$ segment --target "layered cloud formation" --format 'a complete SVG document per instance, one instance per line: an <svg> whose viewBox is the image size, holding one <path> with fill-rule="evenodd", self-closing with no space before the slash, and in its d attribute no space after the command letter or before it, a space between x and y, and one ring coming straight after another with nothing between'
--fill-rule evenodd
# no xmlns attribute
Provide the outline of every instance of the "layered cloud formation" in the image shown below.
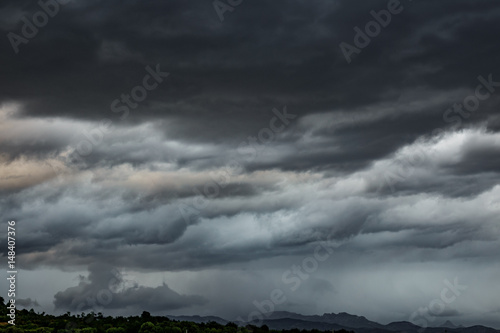
<svg viewBox="0 0 500 333"><path fill-rule="evenodd" d="M402 11L348 64L338 44L355 42L356 26L363 28L373 18L369 11L387 9L387 1L245 1L224 14L223 22L211 2L158 1L72 1L63 6L16 54L8 37L0 42L0 154L0 206L3 218L18 221L18 261L28 275L47 268L90 273L49 299L37 299L37 295L24 295L27 304L55 305L56 310L91 310L87 300L108 289L112 266L135 274L137 281L128 285L118 277L111 301L102 303L109 313L139 312L215 314L233 318L255 310L254 300L267 298L275 287L286 291L287 300L279 309L312 313L351 311L380 321L407 320L411 313L440 295L444 279L459 278L469 289L438 316L459 323L482 323L498 326L498 276L500 192L500 74L497 69L500 6L494 1L401 1ZM299 265L325 240L336 246L330 257L304 279L298 290L291 290L282 275L293 265ZM0 30L22 35L23 17L30 19L42 7L31 1L3 1L0 13Z"/></svg>

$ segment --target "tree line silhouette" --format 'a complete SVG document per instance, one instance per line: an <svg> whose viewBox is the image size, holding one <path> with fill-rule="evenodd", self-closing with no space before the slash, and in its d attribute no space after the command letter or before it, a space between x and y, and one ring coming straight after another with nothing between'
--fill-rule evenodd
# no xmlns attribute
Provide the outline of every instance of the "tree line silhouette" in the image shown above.
<svg viewBox="0 0 500 333"><path fill-rule="evenodd" d="M265 325L260 326L248 325L241 327L234 323L230 322L224 325L215 322L199 323L172 320L163 316L153 316L145 310L141 316L132 316L126 317L120 316L114 317L92 312L77 314L66 313L58 316L43 313L37 313L32 309L16 310L15 326L8 324L8 310L3 298L0 297L1 304L0 309L0 332L15 333L118 333L332 333L331 331L307 330L294 329L290 330L271 330ZM339 330L334 333L355 333L351 331Z"/></svg>

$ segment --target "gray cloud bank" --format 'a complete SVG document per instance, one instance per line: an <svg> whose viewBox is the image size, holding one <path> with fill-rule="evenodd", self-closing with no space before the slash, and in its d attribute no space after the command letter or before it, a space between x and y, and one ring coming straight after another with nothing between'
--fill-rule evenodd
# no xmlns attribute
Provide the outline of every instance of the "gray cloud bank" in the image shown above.
<svg viewBox="0 0 500 333"><path fill-rule="evenodd" d="M403 10L348 63L338 45L356 42L356 25L362 29L374 17L369 13L387 8L388 1L247 1L227 12L221 22L210 1L73 1L59 7L59 12L15 53L7 33L23 34L23 16L31 19L41 6L31 1L2 1L0 13L0 63L0 206L4 219L18 220L19 265L35 272L43 267L83 270L90 266L88 279L55 295L55 308L76 310L84 300L106 287L110 265L133 271L168 275L174 284L138 285L120 291L106 307L110 310L180 311L233 316L251 311L254 297L267 297L276 284L282 285L281 273L308 256L320 241L334 240L339 248L299 292L290 294L283 310L324 312L349 310L381 320L404 319L438 295L441 281L461 274L471 288L444 314L465 323L478 321L499 326L496 315L499 242L500 180L500 73L498 69L500 7L496 1L403 1ZM373 277L376 282L358 283L359 293L381 301L383 307L346 294L360 275ZM487 268L489 275L483 278L469 272ZM421 282L400 272L417 272ZM377 267L383 266L388 275L379 275ZM314 295L329 296L315 302ZM262 282L254 285L252 274Z"/></svg>

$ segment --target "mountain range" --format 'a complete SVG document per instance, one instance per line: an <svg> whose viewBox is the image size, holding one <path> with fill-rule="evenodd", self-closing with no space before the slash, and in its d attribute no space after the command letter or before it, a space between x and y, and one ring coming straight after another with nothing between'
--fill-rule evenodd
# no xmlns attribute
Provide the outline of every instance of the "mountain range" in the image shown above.
<svg viewBox="0 0 500 333"><path fill-rule="evenodd" d="M457 326L448 320L439 326L423 328L406 321L394 322L385 325L369 320L363 316L358 316L343 312L338 314L332 313L326 313L322 315L304 315L291 312L281 311L277 311L266 315L261 325L267 325L270 329L279 330L301 329L310 330L315 329L323 331L334 331L342 329L359 333L432 333L500 333L500 331L493 328L478 325L467 327ZM172 320L189 321L200 323L213 321L224 325L228 323L228 320L214 316L173 316L167 315ZM246 322L234 322L240 326L251 324Z"/></svg>

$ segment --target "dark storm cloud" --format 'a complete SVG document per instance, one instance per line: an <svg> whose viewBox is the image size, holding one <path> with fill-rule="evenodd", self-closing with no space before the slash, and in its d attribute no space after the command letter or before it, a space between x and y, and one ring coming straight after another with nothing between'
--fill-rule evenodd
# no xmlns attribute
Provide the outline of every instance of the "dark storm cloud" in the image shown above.
<svg viewBox="0 0 500 333"><path fill-rule="evenodd" d="M105 265L97 264L93 264L88 266L89 272L88 278L82 278L78 285L59 292L54 297L54 304L57 311L59 309L79 312L84 311L97 311L97 307L103 308L107 310L114 309L120 309L137 313L144 310L149 311L159 311L172 310L202 304L206 302L201 296L189 296L179 294L169 288L166 284L156 287L151 287L139 286L135 280L133 286L123 286L124 282L130 282L124 280L121 274L117 270Z"/></svg>
<svg viewBox="0 0 500 333"><path fill-rule="evenodd" d="M404 107L413 100L400 102L395 87L407 91L423 87L451 92L456 89L475 89L476 76L494 73L498 48L494 41L498 32L492 23L500 13L492 1L479 1L473 7L466 1L403 3L404 10L349 64L344 60L338 45L341 41L352 43L355 25L362 27L371 19L370 11L386 8L387 1L379 1L353 5L348 2L253 2L240 7L223 22L219 22L211 3L196 2L188 6L181 1L157 2L80 2L76 1L61 7L60 11L17 55L13 53L7 38L1 45L3 61L13 64L4 69L1 100L22 102L24 115L59 116L99 121L108 117L117 125L154 119L164 130L164 136L188 142L239 143L268 125L272 108L286 104L299 117L324 112L352 112L361 107L373 108L384 102ZM423 108L417 113L400 113L396 107L390 116L349 126L335 131L313 133L322 143L307 144L302 151L299 140L301 133L281 139L297 145L298 153L275 161L253 161L246 166L248 170L279 168L285 170L332 170L345 171L365 168L374 160L388 155L422 135L430 135L434 129L449 126L443 120L443 111L451 105L443 101ZM141 83L147 67L156 65L171 73L123 122L110 108L111 102ZM129 163L136 165L153 160L171 160L172 154L161 147L150 146L140 154L131 155L132 146L111 150L96 148L85 160L87 166ZM34 137L31 142L2 144L11 159L24 154L38 156L58 153L66 147L53 140ZM481 106L481 110L467 121L469 125L483 121L498 108L498 99L491 99ZM28 14L40 9L32 3L9 2L3 6L10 11L24 10ZM22 24L15 26L8 22L3 25L5 31L20 31ZM181 156L177 161L180 166L199 162ZM216 155L206 163L217 163ZM160 125L167 120L174 125ZM79 141L74 141L71 147L75 149ZM454 102L461 103L465 95Z"/></svg>
<svg viewBox="0 0 500 333"><path fill-rule="evenodd" d="M40 139L34 139L33 141L22 144L10 142L4 142L0 143L0 149L11 161L24 155L28 155L37 158L43 158L52 155L57 155L62 149L65 145L60 142L62 141L52 141L54 142L46 141L44 142Z"/></svg>
<svg viewBox="0 0 500 333"><path fill-rule="evenodd" d="M391 188L391 186L383 186L375 185L369 189L373 194L390 195L407 195L416 194L424 192L430 195L443 195L456 198L461 197L476 196L483 192L491 189L497 185L498 176L497 172L493 173L482 173L478 175L467 176L461 173L455 176L445 176L423 179L410 180L398 182Z"/></svg>
<svg viewBox="0 0 500 333"><path fill-rule="evenodd" d="M480 1L472 7L466 1L433 3L428 1L405 5L405 10L383 30L351 65L345 62L338 47L339 41L352 41L354 25L363 26L370 18L370 9L384 8L386 0L353 5L347 2L253 2L242 6L221 24L210 3L197 2L189 5L179 1L160 3L151 1L118 3L94 1L69 3L15 56L6 38L2 45L4 61L14 64L4 70L2 100L19 100L25 102L28 114L75 117L88 119L117 118L110 110L110 103L139 83L145 74L144 66L159 64L172 75L131 112L131 119L174 117L179 119L180 130L171 134L189 140L219 140L241 135L242 130L253 132L266 123L269 108L285 103L299 115L376 103L394 85L408 89L424 86L442 89L469 87L477 75L491 72L495 69L497 45L491 42L498 32L492 23L499 12L491 1ZM394 61L410 43L417 54ZM396 132L401 124L385 122L396 138L401 140L403 134ZM438 69L431 74L417 68L428 65ZM25 4L25 11L36 11L37 6ZM12 3L5 8L20 8L19 4ZM130 54L122 61L116 61L116 57ZM429 130L413 127L418 134ZM434 36L436 26L443 37ZM455 20L462 15L459 26ZM431 38L442 38L434 43Z"/></svg>
<svg viewBox="0 0 500 333"><path fill-rule="evenodd" d="M250 197L262 194L268 190L273 190L270 185L266 190L266 186L256 186L250 183L230 183L221 188L218 194L218 198L233 197ZM168 202L175 198L182 198L191 197L196 194L191 187L185 189L185 191L180 190L172 191L159 191L143 198L142 204L151 203L151 207L163 204ZM201 186L206 184L199 184Z"/></svg>
<svg viewBox="0 0 500 333"><path fill-rule="evenodd" d="M339 294L348 305L354 303L334 281L342 267L374 261L349 277L374 275L373 265L387 263L388 274L402 265L421 265L423 274L446 262L461 263L466 272L472 259L492 264L499 253L498 238L500 73L498 69L500 5L493 0L402 1L403 10L348 64L338 44L354 43L355 25L363 29L375 11L387 8L387 0L367 1L244 1L220 21L211 1L82 1L74 0L63 7L28 43L19 45L19 54L14 53L6 33L21 33L23 15L30 19L40 8L36 1L3 1L0 10L0 140L0 206L4 215L19 221L19 261L25 269L89 267L89 279L56 294L54 302L57 309L82 310L93 308L86 300L126 280L112 275L109 264L148 271L191 274L200 280L193 287L205 285L200 277L209 270L221 275L227 271L281 269L302 261L322 240L335 242L335 263L322 266L327 273L310 278L303 294ZM129 286L114 291L108 309L138 311L180 310L214 303L216 298L180 295L164 284L157 287ZM135 106L127 106L121 96L142 85L151 68L170 73ZM268 142L262 138L276 114L274 109L294 115ZM475 111L454 110L455 104L473 100L479 91L483 96ZM392 287L362 283L363 291L394 292ZM273 278L264 274L262 286L255 286L256 294L269 294L263 285L275 285ZM315 304L312 299L299 293L286 304ZM238 295L251 299L240 282L227 285ZM457 305L442 316L457 316L466 312ZM214 285L226 286L226 280L214 279ZM110 127L102 127L102 119L111 119ZM122 111L111 106L116 100ZM494 291L494 282L484 283Z"/></svg>
<svg viewBox="0 0 500 333"><path fill-rule="evenodd" d="M498 174L500 171L500 147L498 146L498 142L472 142L467 145L467 149L459 162L454 165L449 165L448 167L458 174L473 174L484 173L486 174L491 173Z"/></svg>
<svg viewBox="0 0 500 333"><path fill-rule="evenodd" d="M467 241L489 242L495 236L493 208L486 204L487 200L475 197L467 198L467 203L458 203L450 198L434 199L405 197L388 201L353 197L332 203L327 199L314 199L314 189L304 189L311 199L280 197L280 192L268 193L262 199L258 196L224 198L208 201L206 208L198 210L187 200L173 204L130 209L142 200L140 196L134 198L113 196L97 203L89 198L81 197L85 205L62 200L43 205L51 213L42 213L37 218L37 225L21 227L24 236L20 244L28 255L21 254L19 259L23 266L34 268L39 265L83 265L97 260L110 264L147 269L166 269L170 270L199 269L286 255L308 253L310 245L322 240L337 240L343 242L358 238L354 243L364 248L363 235L367 234L384 239L385 232L402 233L397 237L388 239L370 249L400 248L409 253L416 249L440 250ZM412 207L415 202L424 207L430 205L429 212L439 209L439 224L429 225L425 219L432 221L436 218L433 214L421 215L419 207ZM18 219L23 220L39 209L24 207L18 212ZM273 225L289 214L293 216L284 230ZM484 214L474 216L474 207L484 207ZM179 209L181 207L188 214L194 214L187 221ZM452 252L458 257L464 256L455 248ZM473 220L481 220L481 225L471 224ZM294 207L298 202L303 207L299 211ZM233 232L240 241L234 243ZM494 191L484 197L494 197ZM254 226L263 224L256 230Z"/></svg>
<svg viewBox="0 0 500 333"><path fill-rule="evenodd" d="M36 301L38 300L33 300L30 298L26 298L28 299L16 299L16 303L21 306L25 308L41 307L40 306L40 304Z"/></svg>

